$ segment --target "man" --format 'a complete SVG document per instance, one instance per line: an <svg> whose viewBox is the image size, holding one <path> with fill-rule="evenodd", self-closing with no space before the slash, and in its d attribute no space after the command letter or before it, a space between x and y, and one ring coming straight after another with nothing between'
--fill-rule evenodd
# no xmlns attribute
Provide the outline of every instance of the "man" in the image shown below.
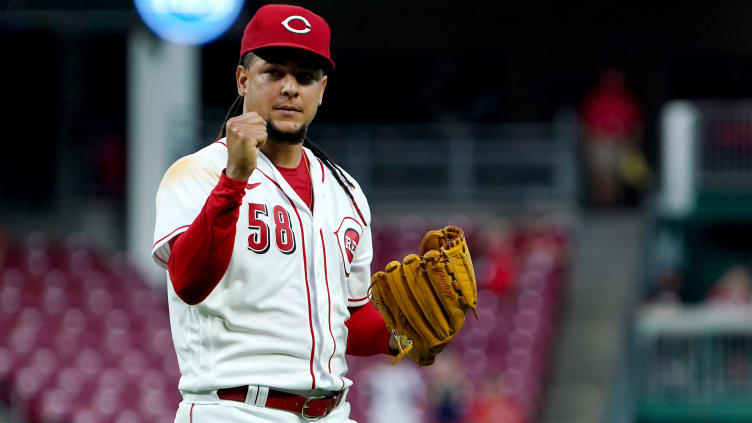
<svg viewBox="0 0 752 423"><path fill-rule="evenodd" d="M351 381L346 378L345 352L357 355L394 354L395 344L380 314L369 304L370 264L372 255L370 217L367 200L355 181L306 138L306 131L321 104L328 79L326 71L335 67L329 52L330 29L324 19L303 8L286 5L268 5L259 9L244 31L236 77L239 97L228 114L218 141L178 161L166 172L157 195L157 216L153 257L169 274L168 294L172 332L181 372L179 387L184 399L177 412L175 422L297 422L318 417L323 422L349 422L349 406L344 399Z"/></svg>
<svg viewBox="0 0 752 423"><path fill-rule="evenodd" d="M643 115L639 103L627 85L625 76L619 69L609 69L602 74L597 85L587 96L582 104L581 117L589 201L596 206L613 206L632 205L637 201L649 182L650 172L642 151Z"/></svg>

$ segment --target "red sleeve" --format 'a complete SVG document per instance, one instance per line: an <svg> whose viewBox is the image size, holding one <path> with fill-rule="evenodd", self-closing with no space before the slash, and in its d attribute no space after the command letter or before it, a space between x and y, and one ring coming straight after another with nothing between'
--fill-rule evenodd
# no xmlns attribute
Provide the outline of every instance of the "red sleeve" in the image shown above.
<svg viewBox="0 0 752 423"><path fill-rule="evenodd" d="M170 241L171 251L168 262L169 275L176 293L185 302L192 305L198 304L206 298L220 281L227 269L232 254L240 205L245 192L246 181L238 181L230 178L223 172L217 186L213 189L200 213L186 231Z"/></svg>
<svg viewBox="0 0 752 423"><path fill-rule="evenodd" d="M346 353L350 355L359 356L369 356L379 354L392 354L388 346L390 334L380 313L375 309L371 303L366 303L365 305L354 308L349 308L350 312L350 318L344 323L348 328L348 332Z"/></svg>

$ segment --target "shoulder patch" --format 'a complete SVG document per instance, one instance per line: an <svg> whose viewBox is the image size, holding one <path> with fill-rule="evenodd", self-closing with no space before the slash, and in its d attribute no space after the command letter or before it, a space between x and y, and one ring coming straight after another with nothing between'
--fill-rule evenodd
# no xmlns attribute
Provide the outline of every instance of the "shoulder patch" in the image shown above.
<svg viewBox="0 0 752 423"><path fill-rule="evenodd" d="M341 254L344 272L346 277L349 277L352 262L363 232L363 227L358 221L351 217L345 217L341 222L334 234L337 239L338 246Z"/></svg>

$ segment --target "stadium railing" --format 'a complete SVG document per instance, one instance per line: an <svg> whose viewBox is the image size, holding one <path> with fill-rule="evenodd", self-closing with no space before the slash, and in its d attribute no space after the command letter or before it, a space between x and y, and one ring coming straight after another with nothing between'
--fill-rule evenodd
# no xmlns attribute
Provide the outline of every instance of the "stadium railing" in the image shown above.
<svg viewBox="0 0 752 423"><path fill-rule="evenodd" d="M440 202L448 207L472 204L476 208L497 210L511 204L517 207L542 204L569 207L576 203L578 192L577 138L578 132L576 116L572 110L562 108L551 122L536 122L489 124L447 122L443 123L342 125L317 122L310 127L309 136L357 180L375 208L386 203L390 207L406 204L410 206ZM201 139L176 141L175 157L202 147L216 137L218 125L225 111L207 109L199 131Z"/></svg>
<svg viewBox="0 0 752 423"><path fill-rule="evenodd" d="M639 422L749 422L752 418L752 307L710 306L689 307L651 306L639 313L636 320L635 351L634 363L638 363L637 416Z"/></svg>
<svg viewBox="0 0 752 423"><path fill-rule="evenodd" d="M622 374L629 384L613 402L612 408L629 410L630 422L649 423L686 422L739 422L752 420L752 375L749 371L752 357L752 327L749 323L750 307L707 305L714 286L731 267L748 264L752 248L746 240L752 231L752 102L746 101L676 101L666 105L661 120L661 185L647 213L643 259L638 273L642 275L639 285L645 306L639 308L630 327L630 345Z"/></svg>

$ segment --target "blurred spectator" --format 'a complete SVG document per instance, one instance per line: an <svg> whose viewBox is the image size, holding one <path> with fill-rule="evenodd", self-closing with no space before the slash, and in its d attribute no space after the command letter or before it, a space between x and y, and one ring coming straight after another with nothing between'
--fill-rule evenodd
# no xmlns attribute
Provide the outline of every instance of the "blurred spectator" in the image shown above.
<svg viewBox="0 0 752 423"><path fill-rule="evenodd" d="M656 285L653 291L648 294L648 302L652 305L673 305L681 303L682 301L680 294L681 284L681 276L677 267L669 267L660 273L656 281Z"/></svg>
<svg viewBox="0 0 752 423"><path fill-rule="evenodd" d="M602 74L596 87L587 96L581 108L581 120L583 129L584 157L586 167L588 200L591 204L599 206L616 206L635 203L647 184L650 176L650 172L641 149L643 129L643 115L639 104L627 87L625 77L622 72L616 69L609 69Z"/></svg>
<svg viewBox="0 0 752 423"><path fill-rule="evenodd" d="M482 242L485 247L484 264L480 273L478 281L482 287L490 290L500 296L508 295L514 290L516 277L516 255L513 235L502 221L495 224L490 224L480 235L484 238Z"/></svg>
<svg viewBox="0 0 752 423"><path fill-rule="evenodd" d="M369 423L419 423L424 421L421 404L423 400L425 388L422 376L413 364L405 361L396 366L380 363L368 371L366 375L365 388L370 400L367 414Z"/></svg>
<svg viewBox="0 0 752 423"><path fill-rule="evenodd" d="M712 304L731 305L748 305L752 303L752 276L746 266L737 265L727 269L724 273L709 291L707 301Z"/></svg>
<svg viewBox="0 0 752 423"><path fill-rule="evenodd" d="M568 259L568 252L566 240L566 235L554 224L544 216L528 216L525 220L519 223L522 230L519 230L514 239L516 253L518 257L523 257L526 262L519 265L534 265L540 268L562 268Z"/></svg>
<svg viewBox="0 0 752 423"><path fill-rule="evenodd" d="M526 421L524 414L513 398L503 393L500 386L500 381L497 375L486 375L482 382L477 394L475 396L467 421L474 423L525 423Z"/></svg>
<svg viewBox="0 0 752 423"><path fill-rule="evenodd" d="M454 351L450 349L446 349L432 366L426 369L431 381L429 388L429 399L433 417L435 422L444 423L453 423L464 422L463 418L467 411L464 403L468 395L469 385L463 375L458 371L461 367Z"/></svg>

